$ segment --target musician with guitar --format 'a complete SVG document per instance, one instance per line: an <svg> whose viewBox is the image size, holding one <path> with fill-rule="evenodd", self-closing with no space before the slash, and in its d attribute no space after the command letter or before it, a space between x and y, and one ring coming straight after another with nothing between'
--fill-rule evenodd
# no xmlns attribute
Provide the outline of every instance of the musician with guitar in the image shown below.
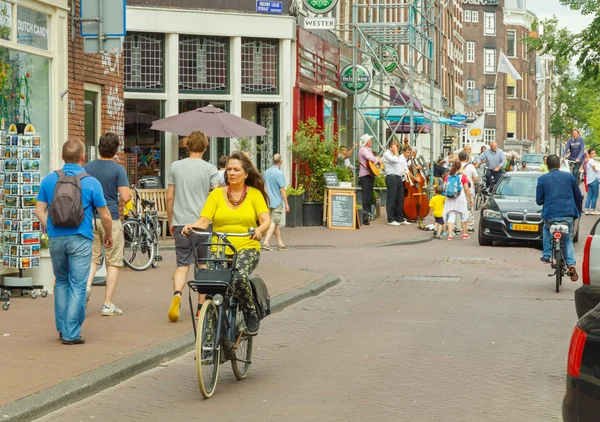
<svg viewBox="0 0 600 422"><path fill-rule="evenodd" d="M375 176L370 169L373 167L376 169L382 168L382 160L378 157L374 155L371 149L373 136L365 134L360 137L360 148L358 154L359 166L359 183L362 189L363 224L364 225L370 225L370 216L372 201Z"/></svg>
<svg viewBox="0 0 600 422"><path fill-rule="evenodd" d="M400 144L395 138L390 142L388 150L383 154L382 160L385 167L387 192L387 203L386 208L388 224L393 226L406 225L412 224L406 220L404 214L404 186L403 181L406 174L410 174L405 156L400 153Z"/></svg>

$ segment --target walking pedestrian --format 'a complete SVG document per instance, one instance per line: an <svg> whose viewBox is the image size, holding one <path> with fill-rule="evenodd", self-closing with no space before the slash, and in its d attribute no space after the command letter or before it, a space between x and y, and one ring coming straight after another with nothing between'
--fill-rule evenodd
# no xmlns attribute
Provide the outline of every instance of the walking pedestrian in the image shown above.
<svg viewBox="0 0 600 422"><path fill-rule="evenodd" d="M390 143L389 147L382 156L386 175L385 179L387 190L387 202L386 209L388 225L397 226L411 224L405 219L404 212L404 187L403 180L409 172L406 157L400 153L400 143L394 138ZM410 146L407 147L407 155L410 155Z"/></svg>
<svg viewBox="0 0 600 422"><path fill-rule="evenodd" d="M596 150L592 148L588 150L589 158L587 164L586 177L586 181L588 189L588 193L584 209L585 215L599 215L600 213L596 211L596 205L598 197L600 180L600 166L595 162L596 154Z"/></svg>
<svg viewBox="0 0 600 422"><path fill-rule="evenodd" d="M461 172L466 175L469 182L469 188L472 198L476 197L475 196L476 186L479 180L479 176L476 169L473 164L469 164L469 157L466 151L462 151L459 155L459 159L461 162ZM473 206L468 206L468 220L467 222L468 232L471 233L475 231L475 215Z"/></svg>
<svg viewBox="0 0 600 422"><path fill-rule="evenodd" d="M113 161L121 143L116 134L108 132L100 137L98 147L100 158L91 162L84 166L84 170L99 181L102 187L106 203L112 219L112 232L113 246L105 250L104 264L107 272L104 302L101 309L101 316L115 316L122 315L123 311L112 303L113 296L116 288L119 272L123 265L123 257L124 245L123 228L119 214L119 199L126 203L131 199L127 176L124 167ZM86 290L87 300L89 300L93 280L102 258L103 241L106 234L98 220L99 216L95 212L94 235L92 250L92 260Z"/></svg>
<svg viewBox="0 0 600 422"><path fill-rule="evenodd" d="M225 178L226 166L228 158L228 156L224 155L219 158L218 165L219 184L222 186L225 186Z"/></svg>
<svg viewBox="0 0 600 422"><path fill-rule="evenodd" d="M463 227L462 239L469 239L470 237L467 232L468 207L473 205L471 193L469 188L467 176L461 173L461 161L455 161L445 180L445 186L444 191L446 198L444 206L444 219L448 227L448 240L453 240L453 231L457 216L459 216Z"/></svg>
<svg viewBox="0 0 600 422"><path fill-rule="evenodd" d="M48 174L42 181L36 204L36 216L47 231L49 239L49 246L55 279L54 297L55 301L55 325L63 344L67 345L84 344L85 340L81 336L81 328L86 316L86 282L89 275L92 255L93 229L93 207L97 210L105 233L103 246L109 250L112 246L112 218L106 203L100 181L86 174L82 166L85 162L85 148L83 143L76 139L66 141L62 148L62 157L65 163L62 169Z"/></svg>
<svg viewBox="0 0 600 422"><path fill-rule="evenodd" d="M167 215L171 234L175 240L176 262L177 267L173 277L173 286L174 292L167 316L171 322L177 322L180 314L181 294L187 280L187 276L190 266L195 265L194 245L189 237L182 234L183 227L187 224L191 224L197 221L204 206L210 190L220 186L218 170L215 166L203 160L203 156L208 146L208 139L204 133L200 131L190 133L187 145L190 153L189 157L172 163L167 181L168 185L167 198ZM197 249L198 258L206 258L208 253L206 246ZM198 311L206 296L198 294Z"/></svg>
<svg viewBox="0 0 600 422"><path fill-rule="evenodd" d="M360 166L359 171L359 182L362 189L363 222L363 225L370 225L370 219L371 207L373 199L374 176L369 171L367 167L367 161L370 161L374 163L381 163L381 159L374 155L371 149L373 136L367 134L363 134L360 140L360 148L358 154L359 162Z"/></svg>
<svg viewBox="0 0 600 422"><path fill-rule="evenodd" d="M288 247L283 242L281 236L280 228L284 207L287 213L290 209L285 190L286 186L285 176L281 170L282 160L280 154L274 154L272 162L273 164L264 174L265 185L269 200L269 206L271 219L271 223L264 240L263 249L269 251L273 251L269 243L273 233L278 241L278 251L287 251Z"/></svg>

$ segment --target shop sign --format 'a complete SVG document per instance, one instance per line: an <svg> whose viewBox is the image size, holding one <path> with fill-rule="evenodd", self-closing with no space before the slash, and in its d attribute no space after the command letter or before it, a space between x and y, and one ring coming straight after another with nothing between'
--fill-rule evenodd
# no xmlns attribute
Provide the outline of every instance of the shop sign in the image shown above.
<svg viewBox="0 0 600 422"><path fill-rule="evenodd" d="M499 0L463 0L462 3L465 4L474 5L491 6L495 6L499 5Z"/></svg>
<svg viewBox="0 0 600 422"><path fill-rule="evenodd" d="M48 49L48 17L46 14L20 6L18 6L17 13L17 43L43 49Z"/></svg>
<svg viewBox="0 0 600 422"><path fill-rule="evenodd" d="M466 128L467 126L467 124L463 123L453 123L449 125L450 127L459 129Z"/></svg>
<svg viewBox="0 0 600 422"><path fill-rule="evenodd" d="M272 14L283 15L283 5L281 1L264 1L256 0L256 12L259 13Z"/></svg>
<svg viewBox="0 0 600 422"><path fill-rule="evenodd" d="M371 81L371 75L367 68L362 65L349 65L344 68L340 74L340 81L342 89L348 93L348 94L361 93L368 89Z"/></svg>
<svg viewBox="0 0 600 422"><path fill-rule="evenodd" d="M327 30L331 29L331 30L335 29L336 22L335 18L331 17L318 17L314 18L304 17L304 23L303 27L306 29L316 29Z"/></svg>
<svg viewBox="0 0 600 422"><path fill-rule="evenodd" d="M317 14L325 14L334 9L337 4L337 0L304 0L304 6L310 11Z"/></svg>
<svg viewBox="0 0 600 422"><path fill-rule="evenodd" d="M396 49L390 46L384 46L381 51L382 61L385 71L389 73L396 69L398 64L399 58L398 53ZM376 58L373 62L373 66L377 71L381 71L381 67L379 62Z"/></svg>
<svg viewBox="0 0 600 422"><path fill-rule="evenodd" d="M459 122L465 121L467 119L467 115L463 114L452 114L449 119Z"/></svg>
<svg viewBox="0 0 600 422"><path fill-rule="evenodd" d="M12 5L4 1L0 1L0 38L6 40L11 40L12 18Z"/></svg>

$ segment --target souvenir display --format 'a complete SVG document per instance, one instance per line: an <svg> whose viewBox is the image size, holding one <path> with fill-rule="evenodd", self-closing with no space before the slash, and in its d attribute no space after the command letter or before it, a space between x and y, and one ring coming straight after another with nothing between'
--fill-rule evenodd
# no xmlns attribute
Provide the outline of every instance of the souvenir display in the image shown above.
<svg viewBox="0 0 600 422"><path fill-rule="evenodd" d="M41 140L40 136L30 133L22 135L0 131L0 228L2 232L0 236L0 249L3 253L2 265L6 268L25 269L38 268L40 264L40 249L41 223L35 216L36 197L40 190L41 176L40 170L41 154Z"/></svg>

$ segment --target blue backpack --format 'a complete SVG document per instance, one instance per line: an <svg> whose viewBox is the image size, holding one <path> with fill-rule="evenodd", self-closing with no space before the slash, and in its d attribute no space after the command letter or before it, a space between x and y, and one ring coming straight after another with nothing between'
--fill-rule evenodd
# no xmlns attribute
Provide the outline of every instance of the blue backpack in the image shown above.
<svg viewBox="0 0 600 422"><path fill-rule="evenodd" d="M462 173L457 173L454 175L449 175L447 181L444 185L443 195L449 198L457 198L460 194L462 189L462 185L461 181Z"/></svg>

